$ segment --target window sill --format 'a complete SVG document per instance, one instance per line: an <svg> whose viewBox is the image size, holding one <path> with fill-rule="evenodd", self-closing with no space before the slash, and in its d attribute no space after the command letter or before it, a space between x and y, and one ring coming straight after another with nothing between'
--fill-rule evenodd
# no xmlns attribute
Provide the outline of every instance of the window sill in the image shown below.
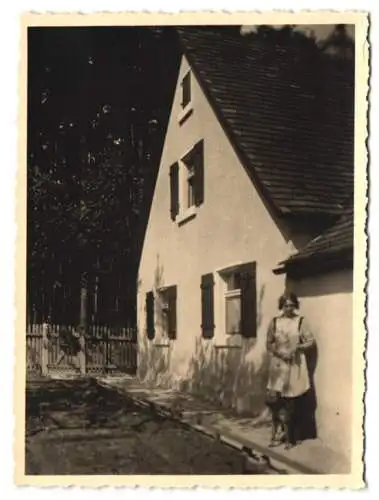
<svg viewBox="0 0 379 500"><path fill-rule="evenodd" d="M238 350L243 348L242 347L241 345L237 345L219 344L215 344L214 347L214 349L234 349Z"/></svg>
<svg viewBox="0 0 379 500"><path fill-rule="evenodd" d="M169 348L171 344L170 340L168 339L160 339L162 340L157 340L153 342L153 347L160 348Z"/></svg>
<svg viewBox="0 0 379 500"><path fill-rule="evenodd" d="M221 340L221 338L215 341L214 348L219 349L241 349L243 341L242 342L243 336L240 334L225 334L225 335Z"/></svg>
<svg viewBox="0 0 379 500"><path fill-rule="evenodd" d="M196 217L197 213L196 206L191 206L193 207L188 208L185 212L178 216L177 221L178 225L182 225L190 220L191 220Z"/></svg>
<svg viewBox="0 0 379 500"><path fill-rule="evenodd" d="M178 121L181 126L191 115L192 115L193 111L192 103L190 101L186 106L186 107L182 109L178 115Z"/></svg>

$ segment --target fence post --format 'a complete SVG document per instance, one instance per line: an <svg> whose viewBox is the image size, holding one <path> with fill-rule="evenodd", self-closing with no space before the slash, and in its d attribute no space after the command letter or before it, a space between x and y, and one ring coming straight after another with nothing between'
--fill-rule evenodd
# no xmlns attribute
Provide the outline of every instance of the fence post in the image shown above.
<svg viewBox="0 0 379 500"><path fill-rule="evenodd" d="M48 325L47 323L43 323L42 328L42 340L41 361L41 372L42 376L47 376L48 374Z"/></svg>
<svg viewBox="0 0 379 500"><path fill-rule="evenodd" d="M85 375L86 373L86 359L85 350L86 352L85 343L85 333L84 329L80 328L79 329L80 334L79 338L79 342L80 348L78 355L79 359L79 366L81 375Z"/></svg>

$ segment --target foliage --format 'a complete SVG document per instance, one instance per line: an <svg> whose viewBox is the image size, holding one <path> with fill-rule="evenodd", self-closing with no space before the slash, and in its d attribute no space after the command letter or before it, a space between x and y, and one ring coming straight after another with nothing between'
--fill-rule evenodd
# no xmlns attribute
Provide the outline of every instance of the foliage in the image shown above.
<svg viewBox="0 0 379 500"><path fill-rule="evenodd" d="M136 279L136 271L147 215L146 206L152 193L152 184L158 163L168 116L176 59L161 71L157 66L159 55L166 46L167 33L149 29L115 31L104 32L69 29L52 31L40 29L29 35L29 52L28 189L28 287L29 307L33 302L44 314L75 303L75 298L67 299L67 295L76 295L76 304L81 276L86 273L92 281L101 273L105 291L107 282L111 282L118 302L134 291ZM110 46L106 51L99 41L109 43L119 41L117 52L109 61ZM146 84L154 76L157 85L154 100ZM71 54L73 61L67 59L71 48L80 50ZM118 78L107 80L104 75L117 74ZM60 295L59 307L55 298ZM77 304L73 316L77 315Z"/></svg>

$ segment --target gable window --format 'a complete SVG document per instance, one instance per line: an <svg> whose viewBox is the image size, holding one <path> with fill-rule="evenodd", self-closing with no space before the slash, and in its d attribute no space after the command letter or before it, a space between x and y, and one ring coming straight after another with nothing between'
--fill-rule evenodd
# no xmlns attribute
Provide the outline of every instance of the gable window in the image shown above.
<svg viewBox="0 0 379 500"><path fill-rule="evenodd" d="M192 148L190 152L185 155L181 162L182 165L181 204L187 210L193 207L199 207L204 201L204 150L203 141L200 141Z"/></svg>
<svg viewBox="0 0 379 500"><path fill-rule="evenodd" d="M190 71L188 71L183 78L181 82L181 95L180 110L178 116L178 121L180 125L184 124L192 114L194 110L193 107L193 101L194 95L193 97L192 80L192 76Z"/></svg>
<svg viewBox="0 0 379 500"><path fill-rule="evenodd" d="M182 100L181 105L183 109L190 103L191 99L191 75L189 71L184 77L182 81Z"/></svg>
<svg viewBox="0 0 379 500"><path fill-rule="evenodd" d="M169 172L170 180L170 207L171 219L178 222L180 224L196 216L196 210L204 201L204 147L202 139L179 161L171 165Z"/></svg>

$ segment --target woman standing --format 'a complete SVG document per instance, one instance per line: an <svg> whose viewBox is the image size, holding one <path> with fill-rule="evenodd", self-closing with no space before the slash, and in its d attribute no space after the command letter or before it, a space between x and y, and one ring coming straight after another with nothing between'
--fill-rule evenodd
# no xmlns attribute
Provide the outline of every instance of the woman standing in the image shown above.
<svg viewBox="0 0 379 500"><path fill-rule="evenodd" d="M270 355L269 372L267 388L267 405L271 408L272 418L272 436L270 446L276 446L285 441L287 450L296 443L296 422L294 418L296 401L310 389L310 383L306 360L304 352L314 345L314 339L307 326L304 318L298 315L299 303L297 296L293 293L284 293L279 299L278 304L281 314L273 319L270 324L267 335L267 349Z"/></svg>

